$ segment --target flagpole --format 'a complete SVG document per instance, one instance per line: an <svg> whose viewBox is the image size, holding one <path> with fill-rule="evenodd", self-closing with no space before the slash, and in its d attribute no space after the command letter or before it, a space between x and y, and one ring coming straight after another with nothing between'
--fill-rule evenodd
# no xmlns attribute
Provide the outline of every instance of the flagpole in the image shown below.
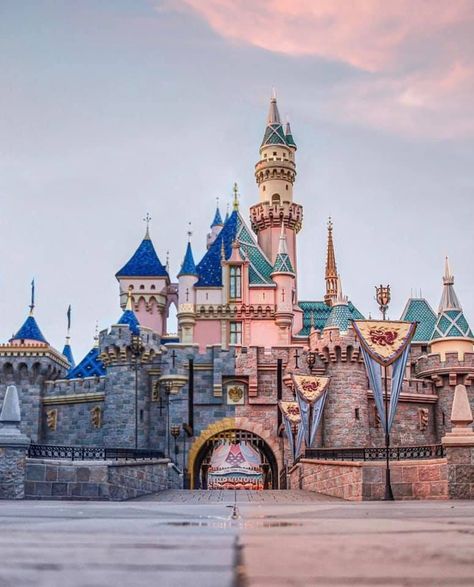
<svg viewBox="0 0 474 587"><path fill-rule="evenodd" d="M386 459L385 491L384 500L389 501L393 501L394 499L391 483L390 460L390 442L388 408L388 375L387 373L388 367L384 365L384 387L385 395L384 393L385 405L385 437Z"/></svg>

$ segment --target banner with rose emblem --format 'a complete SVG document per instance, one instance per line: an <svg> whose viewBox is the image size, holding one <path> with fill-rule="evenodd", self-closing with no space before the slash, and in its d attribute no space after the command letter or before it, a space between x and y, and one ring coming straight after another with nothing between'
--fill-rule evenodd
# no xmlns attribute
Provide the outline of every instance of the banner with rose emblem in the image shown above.
<svg viewBox="0 0 474 587"><path fill-rule="evenodd" d="M301 425L301 416L298 404L294 401L284 401L280 400L278 404L283 416L283 422L285 427L285 431L287 436L291 454L294 461L300 453L303 439L303 429Z"/></svg>
<svg viewBox="0 0 474 587"><path fill-rule="evenodd" d="M327 395L327 391L330 379L329 377L302 375L293 375L296 395L301 414L302 427L304 431L305 444L308 448L312 446L320 423Z"/></svg>
<svg viewBox="0 0 474 587"><path fill-rule="evenodd" d="M396 411L410 349L410 344L416 330L417 323L397 321L377 321L373 320L361 321L357 320L353 322L354 329L361 346L363 356L371 388L374 394L374 398L378 413L385 433L390 432ZM382 367L386 368L392 364L392 371L389 408L388 413L388 422L386 422L384 403L383 376Z"/></svg>

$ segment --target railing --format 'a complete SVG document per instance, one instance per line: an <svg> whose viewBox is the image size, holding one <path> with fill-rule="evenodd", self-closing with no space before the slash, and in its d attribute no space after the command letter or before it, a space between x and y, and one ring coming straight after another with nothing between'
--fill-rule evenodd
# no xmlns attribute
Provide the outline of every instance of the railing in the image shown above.
<svg viewBox="0 0 474 587"><path fill-rule="evenodd" d="M383 447L375 448L338 448L334 449L328 448L310 448L305 450L304 458L327 460L369 461L381 460L385 460L387 455L387 449ZM390 447L389 454L391 460L408 460L438 458L445 456L444 445L426 445L424 446L398 447Z"/></svg>
<svg viewBox="0 0 474 587"><path fill-rule="evenodd" d="M83 461L94 460L147 460L164 458L164 453L158 450L119 448L93 447L63 446L31 444L28 450L28 457L33 458L58 459Z"/></svg>

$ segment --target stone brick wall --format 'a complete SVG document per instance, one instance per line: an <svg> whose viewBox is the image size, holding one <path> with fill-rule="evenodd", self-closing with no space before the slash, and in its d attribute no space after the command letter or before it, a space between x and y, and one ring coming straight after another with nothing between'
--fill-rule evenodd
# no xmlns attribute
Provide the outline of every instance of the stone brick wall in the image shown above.
<svg viewBox="0 0 474 587"><path fill-rule="evenodd" d="M299 488L353 501L372 500L383 500L385 485L385 463L379 462L324 461L320 460L303 459L290 470L290 481L292 490ZM448 469L446 459L434 459L415 461L397 461L391 463L391 483L395 499L400 500L427 499L448 499Z"/></svg>
<svg viewBox="0 0 474 587"><path fill-rule="evenodd" d="M466 446L446 446L446 452L448 464L449 497L456 499L474 499L474 447Z"/></svg>
<svg viewBox="0 0 474 587"><path fill-rule="evenodd" d="M23 499L24 495L24 487L26 459L26 447L4 446L0 446L0 499Z"/></svg>
<svg viewBox="0 0 474 587"><path fill-rule="evenodd" d="M25 499L88 500L109 500L120 501L153 493L172 487L179 486L179 479L176 470L169 466L169 461L165 459L143 462L78 462L51 460L28 459L26 465Z"/></svg>

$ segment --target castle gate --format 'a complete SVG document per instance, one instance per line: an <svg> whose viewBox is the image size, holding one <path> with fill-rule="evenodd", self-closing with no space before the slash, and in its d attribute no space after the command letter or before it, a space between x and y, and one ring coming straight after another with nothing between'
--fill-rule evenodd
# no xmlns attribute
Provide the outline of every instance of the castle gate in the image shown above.
<svg viewBox="0 0 474 587"><path fill-rule="evenodd" d="M235 445L245 444L249 445L259 453L261 461L261 467L264 489L278 489L278 467L276 458L272 450L265 440L256 434L250 431L239 429L229 429L218 432L205 441L197 453L193 463L189 463L192 468L192 477L191 481L193 489L208 489L208 474L211 458L213 453L216 448L226 442Z"/></svg>

